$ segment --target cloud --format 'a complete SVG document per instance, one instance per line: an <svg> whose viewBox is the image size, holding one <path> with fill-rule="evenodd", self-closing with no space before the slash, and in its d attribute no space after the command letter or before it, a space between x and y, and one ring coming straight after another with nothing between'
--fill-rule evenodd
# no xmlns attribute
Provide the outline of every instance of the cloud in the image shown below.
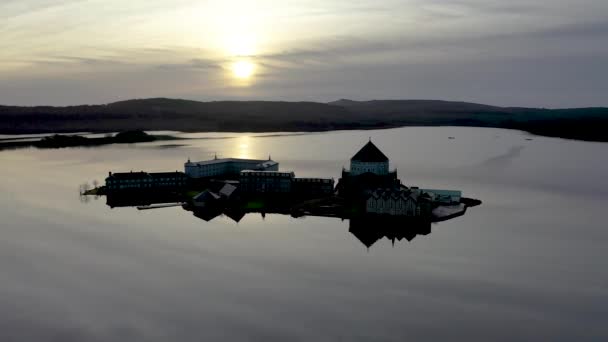
<svg viewBox="0 0 608 342"><path fill-rule="evenodd" d="M163 64L159 65L158 68L163 69L169 70L176 69L220 69L222 68L221 64L223 64L221 60L204 59L198 58L194 58L185 63Z"/></svg>
<svg viewBox="0 0 608 342"><path fill-rule="evenodd" d="M33 14L63 7L67 5L73 4L78 2L78 0L7 0L3 0L0 4L0 19L5 20L12 19L20 16Z"/></svg>
<svg viewBox="0 0 608 342"><path fill-rule="evenodd" d="M48 58L42 59L25 60L25 61L35 65L60 66L72 67L77 66L100 67L112 67L128 65L129 64L124 61L119 60L111 58L94 58L90 57L68 56L49 56Z"/></svg>
<svg viewBox="0 0 608 342"><path fill-rule="evenodd" d="M602 104L598 89L606 88L606 82L594 75L606 76L601 61L608 59L608 46L602 42L608 34L608 22L603 14L608 8L606 1L584 0L577 6L565 6L569 0L510 1L484 0L397 0L344 2L334 1L290 1L280 4L268 1L257 3L253 12L244 14L245 24L238 26L232 12L234 5L214 7L214 2L135 0L128 2L93 0L5 0L0 7L0 26L2 31L0 103L35 104L104 103L120 98L159 96L191 97L195 99L248 98L327 100L340 97L368 98L411 97L459 99L503 105L526 105L559 106L568 101L574 104ZM232 88L227 70L235 57L227 56L223 40L250 30L258 35L257 55L247 57L257 64L256 74L249 87Z"/></svg>
<svg viewBox="0 0 608 342"><path fill-rule="evenodd" d="M321 41L313 42L305 42L306 48L295 48L275 53L255 56L261 60L286 62L302 64L305 63L320 63L331 64L336 63L349 56L358 56L381 51L389 51L401 48L388 41L371 41L354 37L333 37Z"/></svg>

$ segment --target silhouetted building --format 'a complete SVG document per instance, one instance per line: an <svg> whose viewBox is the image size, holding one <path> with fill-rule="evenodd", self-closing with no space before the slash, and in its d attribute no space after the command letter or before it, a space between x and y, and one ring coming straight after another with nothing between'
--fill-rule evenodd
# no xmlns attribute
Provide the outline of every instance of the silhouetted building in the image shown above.
<svg viewBox="0 0 608 342"><path fill-rule="evenodd" d="M176 188L181 189L187 186L188 180L188 176L182 172L174 171L176 172L170 172L148 173L152 178L153 187L160 188Z"/></svg>
<svg viewBox="0 0 608 342"><path fill-rule="evenodd" d="M341 178L338 184L337 191L341 196L355 200L362 200L371 191L381 188L385 189L388 188L392 189L401 187L401 183L397 176L397 170L389 172L389 159L370 141L351 158L351 170L343 169Z"/></svg>
<svg viewBox="0 0 608 342"><path fill-rule="evenodd" d="M245 170L240 173L240 190L244 193L290 193L292 189L292 182L295 177L294 172L264 171L259 171Z"/></svg>
<svg viewBox="0 0 608 342"><path fill-rule="evenodd" d="M231 184L225 184L218 192L208 189L196 195L192 198L192 202L193 206L198 208L207 207L218 207L222 204L226 204L226 202L232 199L238 191L237 187Z"/></svg>
<svg viewBox="0 0 608 342"><path fill-rule="evenodd" d="M334 180L326 178L294 178L292 181L292 192L297 195L331 195L334 191Z"/></svg>
<svg viewBox="0 0 608 342"><path fill-rule="evenodd" d="M239 189L244 193L289 193L295 195L329 195L333 193L334 189L334 180L326 178L296 178L294 172L262 171L245 170L240 173L239 181L240 179Z"/></svg>
<svg viewBox="0 0 608 342"><path fill-rule="evenodd" d="M430 195L417 189L398 188L400 189L377 189L369 194L366 200L366 213L371 214L386 215L415 217L420 216L430 216L432 207Z"/></svg>
<svg viewBox="0 0 608 342"><path fill-rule="evenodd" d="M389 174L389 159L372 143L371 140L351 158L350 167L351 165L350 174L352 176L357 176L366 173L371 173L377 175L384 176Z"/></svg>
<svg viewBox="0 0 608 342"><path fill-rule="evenodd" d="M142 172L112 173L111 171L105 181L106 183L106 191L111 192L130 190L158 190L162 189L167 190L179 190L185 188L188 184L188 177L183 173L177 171L173 172L151 173L140 171Z"/></svg>

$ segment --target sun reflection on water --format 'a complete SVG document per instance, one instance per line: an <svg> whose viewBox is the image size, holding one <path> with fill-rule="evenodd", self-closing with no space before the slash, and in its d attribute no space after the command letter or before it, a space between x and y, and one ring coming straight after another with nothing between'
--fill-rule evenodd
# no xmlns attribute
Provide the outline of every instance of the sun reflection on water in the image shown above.
<svg viewBox="0 0 608 342"><path fill-rule="evenodd" d="M251 155L251 151L250 147L251 143L251 137L249 136L240 136L236 141L236 154L237 158L249 159L253 159Z"/></svg>

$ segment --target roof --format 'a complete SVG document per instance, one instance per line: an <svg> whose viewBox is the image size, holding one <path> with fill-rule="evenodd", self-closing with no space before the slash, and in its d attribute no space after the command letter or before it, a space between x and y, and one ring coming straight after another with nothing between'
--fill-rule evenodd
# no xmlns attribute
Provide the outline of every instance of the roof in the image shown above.
<svg viewBox="0 0 608 342"><path fill-rule="evenodd" d="M417 201L419 196L419 192L406 189L385 189L379 188L372 192L366 197L367 199L372 198L379 199L379 198L396 200L400 199L407 200L410 198L415 201Z"/></svg>
<svg viewBox="0 0 608 342"><path fill-rule="evenodd" d="M185 176L184 172L176 171L174 172L164 172L150 173L150 177L151 176L155 178L168 177L173 177L177 175L181 176Z"/></svg>
<svg viewBox="0 0 608 342"><path fill-rule="evenodd" d="M147 178L151 176L146 172L140 171L142 172L136 172L116 173L111 173L109 177L107 178L118 179L138 179Z"/></svg>
<svg viewBox="0 0 608 342"><path fill-rule="evenodd" d="M196 202L202 202L206 201L210 199L215 200L219 199L220 197L219 195L211 191L207 190L204 191L196 195L193 199Z"/></svg>
<svg viewBox="0 0 608 342"><path fill-rule="evenodd" d="M356 153L350 160L365 162L388 162L388 157L375 146L370 140L367 144Z"/></svg>
<svg viewBox="0 0 608 342"><path fill-rule="evenodd" d="M265 168L273 166L278 165L278 163L274 161L270 160L268 161L266 161L260 164L261 167Z"/></svg>
<svg viewBox="0 0 608 342"><path fill-rule="evenodd" d="M222 163L241 162L243 162L259 164L267 162L275 162L271 160L264 160L250 159L228 158L222 158L218 159L214 159L203 161L193 162L189 161L185 164L188 166L207 165Z"/></svg>
<svg viewBox="0 0 608 342"><path fill-rule="evenodd" d="M229 184L225 184L219 192L220 195L228 198L229 197L232 195L237 188L236 186Z"/></svg>

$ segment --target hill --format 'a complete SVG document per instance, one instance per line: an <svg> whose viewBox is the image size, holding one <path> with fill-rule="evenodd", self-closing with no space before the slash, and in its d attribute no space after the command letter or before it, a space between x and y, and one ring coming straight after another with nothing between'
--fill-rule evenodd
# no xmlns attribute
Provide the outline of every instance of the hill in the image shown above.
<svg viewBox="0 0 608 342"><path fill-rule="evenodd" d="M262 101L223 101L205 102L160 98L131 100L102 105L58 107L28 107L0 106L0 133L7 134L34 133L103 132L137 130L220 131L242 132L283 131L322 131L342 129L368 129L407 126L471 126L521 129L535 134L596 141L608 141L608 135L600 127L608 127L608 108L543 109L539 108L510 108L471 103L430 100L385 100L363 101L341 100L329 103Z"/></svg>

